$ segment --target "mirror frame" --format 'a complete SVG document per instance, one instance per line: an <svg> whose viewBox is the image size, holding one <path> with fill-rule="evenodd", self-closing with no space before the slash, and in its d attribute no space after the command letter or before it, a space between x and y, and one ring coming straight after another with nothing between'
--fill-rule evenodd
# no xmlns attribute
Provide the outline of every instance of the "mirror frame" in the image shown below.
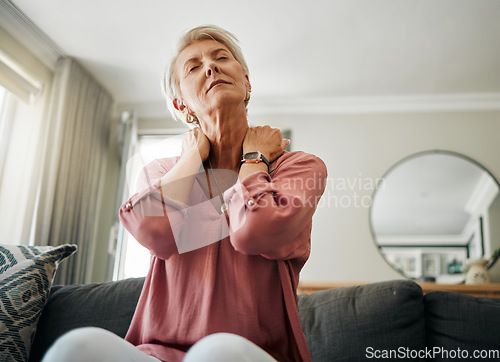
<svg viewBox="0 0 500 362"><path fill-rule="evenodd" d="M473 164L488 174L496 183L500 189L500 183L496 177L485 167L477 161L463 154L453 151L435 149L435 150L420 151L407 156L401 159L394 164L381 176L384 181L390 173L402 164L411 160L417 157L434 154L447 155L460 158ZM372 194L372 203L369 210L369 226L373 242L379 254L388 265L399 274L408 279L410 278L388 261L382 252L380 247L377 242L377 238L373 226L373 201L378 190L377 187ZM500 252L493 256L487 267L486 265L487 270L491 269L500 257Z"/></svg>

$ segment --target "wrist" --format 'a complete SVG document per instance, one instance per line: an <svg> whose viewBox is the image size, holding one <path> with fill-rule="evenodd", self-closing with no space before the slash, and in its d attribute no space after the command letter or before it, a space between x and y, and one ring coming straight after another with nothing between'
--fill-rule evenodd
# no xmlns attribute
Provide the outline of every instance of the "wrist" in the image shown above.
<svg viewBox="0 0 500 362"><path fill-rule="evenodd" d="M268 173L268 170L267 165L262 162L258 163L242 163L239 172L238 177L238 181L241 182L248 176L257 172L264 172Z"/></svg>

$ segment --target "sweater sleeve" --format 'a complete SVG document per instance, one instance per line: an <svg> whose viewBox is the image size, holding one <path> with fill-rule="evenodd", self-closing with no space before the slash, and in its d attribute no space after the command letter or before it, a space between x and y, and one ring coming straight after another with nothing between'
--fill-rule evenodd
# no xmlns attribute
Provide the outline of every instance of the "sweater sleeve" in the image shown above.
<svg viewBox="0 0 500 362"><path fill-rule="evenodd" d="M137 185L138 192L131 196L124 205L122 205L119 211L119 217L122 224L138 242L149 250L154 255L162 259L168 259L172 254L177 252L175 237L172 231L171 222L177 222L185 216L187 209L187 205L164 197L161 191L161 179L169 170L168 165L163 164L156 160L148 164L142 169L138 178Z"/></svg>
<svg viewBox="0 0 500 362"><path fill-rule="evenodd" d="M324 163L318 157L301 152L296 152L279 163L274 171L269 174L265 172L255 172L225 192L225 199L229 204L229 218L231 242L235 249L245 254L260 255L270 259L289 259L298 257L310 250L310 234L313 214L326 186L327 169Z"/></svg>

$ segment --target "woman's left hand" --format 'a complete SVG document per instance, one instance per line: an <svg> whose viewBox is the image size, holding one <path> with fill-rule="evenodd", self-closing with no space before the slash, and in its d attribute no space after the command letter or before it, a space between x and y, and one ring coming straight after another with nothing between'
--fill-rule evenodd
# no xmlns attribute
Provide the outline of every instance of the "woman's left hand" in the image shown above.
<svg viewBox="0 0 500 362"><path fill-rule="evenodd" d="M272 128L267 125L248 128L243 143L243 154L250 152L259 151L271 162L278 158L289 144L290 140L282 138L280 130L276 128Z"/></svg>

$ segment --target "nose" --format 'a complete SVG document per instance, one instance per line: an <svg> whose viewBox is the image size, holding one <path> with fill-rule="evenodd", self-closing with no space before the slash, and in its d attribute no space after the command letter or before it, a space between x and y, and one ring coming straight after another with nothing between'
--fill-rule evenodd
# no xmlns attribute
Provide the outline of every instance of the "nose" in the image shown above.
<svg viewBox="0 0 500 362"><path fill-rule="evenodd" d="M213 74L215 73L219 73L219 69L216 64L212 63L211 63L207 65L206 72L206 76L209 77Z"/></svg>

